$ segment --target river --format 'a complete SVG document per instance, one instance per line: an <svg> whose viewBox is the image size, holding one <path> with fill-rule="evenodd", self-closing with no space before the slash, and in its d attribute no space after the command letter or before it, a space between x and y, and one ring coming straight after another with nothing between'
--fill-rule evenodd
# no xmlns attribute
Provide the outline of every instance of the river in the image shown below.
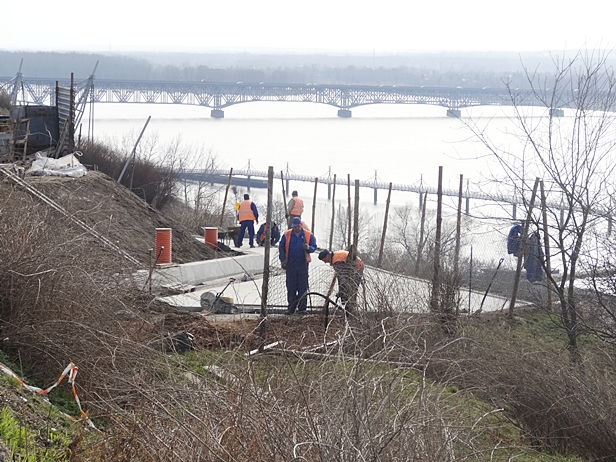
<svg viewBox="0 0 616 462"><path fill-rule="evenodd" d="M337 109L331 106L305 103L247 103L225 108L225 119L211 119L209 108L182 105L110 104L99 103L94 107L95 137L120 139L128 135L136 139L148 116L152 116L144 136L158 136L162 142L180 138L182 145L205 149L215 154L221 168L245 169L249 166L254 170L266 171L271 165L277 173L282 170L317 177L325 175L330 171L345 179L349 173L352 180L373 180L376 174L379 181L408 184L424 184L436 187L439 165L444 167L444 188L457 189L460 173L472 183L480 182L483 174L488 174L486 158L478 158L485 154L485 149L471 139L471 134L461 121L445 116L446 108L421 105L378 105L354 108L352 118L344 119L336 116ZM486 121L488 115L495 133L508 121L501 108L475 108L472 115Z"/></svg>
<svg viewBox="0 0 616 462"><path fill-rule="evenodd" d="M265 172L272 165L275 172L284 171L322 177L330 171L346 179L373 180L376 176L379 181L437 187L439 165L443 167L443 188L457 190L461 174L472 189L478 189L483 180L498 170L498 165L487 153L485 147L475 140L463 121L471 118L487 128L493 138L504 137L503 132L512 125L505 108L477 108L463 111L462 120L446 117L446 109L442 107L411 105L381 105L355 108L351 119L337 118L337 109L329 106L305 103L247 103L225 108L225 119L211 119L209 108L182 105L110 104L98 103L93 110L95 138L112 141L130 140L128 151L136 140L148 117L152 117L143 138L156 138L163 144L177 139L193 155L203 149L215 155L220 168L251 169ZM504 237L510 224L505 220L511 212L511 207L489 207L490 211L480 211L476 201L471 206L473 215L500 216L498 228L490 228L490 232L483 231L475 239L475 255L482 250L486 260L495 261L502 256ZM377 207L372 205L373 191L361 189L361 211L371 214L376 225L383 222L386 191L380 190ZM316 212L316 233L329 234L331 205L321 199ZM303 182L291 182L291 189L297 189L310 210L315 185ZM419 205L418 195L404 192L392 192L392 205ZM457 198L447 198L444 214L454 216ZM253 197L262 205L266 199L264 194L255 190ZM319 185L318 196L324 199L327 194L326 185ZM338 200L346 201L346 187L336 193ZM434 207L433 197L429 204Z"/></svg>

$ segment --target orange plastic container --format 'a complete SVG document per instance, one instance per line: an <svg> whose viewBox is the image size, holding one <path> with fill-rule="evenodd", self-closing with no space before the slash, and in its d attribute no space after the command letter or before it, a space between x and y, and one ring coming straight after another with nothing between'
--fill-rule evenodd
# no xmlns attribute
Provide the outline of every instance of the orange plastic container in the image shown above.
<svg viewBox="0 0 616 462"><path fill-rule="evenodd" d="M155 255L158 256L160 251L160 255L155 263L162 264L171 263L172 247L172 228L156 228L155 247ZM161 247L163 247L162 253L161 251Z"/></svg>
<svg viewBox="0 0 616 462"><path fill-rule="evenodd" d="M204 232L205 244L209 247L213 249L217 249L218 235L218 228L216 227L205 227Z"/></svg>

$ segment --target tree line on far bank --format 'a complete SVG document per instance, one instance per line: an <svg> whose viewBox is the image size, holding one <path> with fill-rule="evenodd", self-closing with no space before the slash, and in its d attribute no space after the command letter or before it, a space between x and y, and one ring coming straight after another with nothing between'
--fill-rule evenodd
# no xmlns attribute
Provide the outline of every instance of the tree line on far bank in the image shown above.
<svg viewBox="0 0 616 462"><path fill-rule="evenodd" d="M479 88L488 87L503 87L505 83L521 87L526 83L523 68L509 58L506 65L490 67L489 60L460 56L446 56L427 59L421 55L377 60L359 56L355 57L309 56L302 59L295 57L272 57L255 55L252 59L246 59L245 55L229 55L224 59L217 55L186 55L186 61L180 62L179 54L169 57L154 56L145 54L121 55L43 52L18 52L0 51L0 76L11 77L21 68L23 76L34 78L68 78L72 72L77 79L85 79L92 73L97 63L96 78L103 79L205 82L282 83L286 84L395 85Z"/></svg>

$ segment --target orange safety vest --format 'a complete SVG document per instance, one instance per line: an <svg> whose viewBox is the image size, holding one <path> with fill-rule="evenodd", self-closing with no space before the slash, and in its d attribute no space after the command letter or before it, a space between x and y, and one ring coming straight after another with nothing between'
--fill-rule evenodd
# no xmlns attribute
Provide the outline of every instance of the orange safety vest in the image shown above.
<svg viewBox="0 0 616 462"><path fill-rule="evenodd" d="M240 222L248 220L255 222L256 218L251 208L252 201L248 200L244 200L239 206L238 217L238 221Z"/></svg>
<svg viewBox="0 0 616 462"><path fill-rule="evenodd" d="M293 216L301 216L304 210L304 205L303 201L299 198L295 197L291 199L294 201L293 206L289 214Z"/></svg>
<svg viewBox="0 0 616 462"><path fill-rule="evenodd" d="M291 233L293 232L293 229L290 229L285 232L285 247L286 259L288 259L288 255L290 242ZM304 232L304 238L306 243L310 244L311 233L308 231L304 229L301 230ZM306 260L309 264L311 261L311 257L309 252L305 252L306 256Z"/></svg>
<svg viewBox="0 0 616 462"><path fill-rule="evenodd" d="M333 256L331 259L331 264L332 266L336 263L341 261L345 263L349 253L349 252L345 250L341 250L333 252ZM364 265L363 261L358 257L356 257L357 261L356 269L357 271L361 271L363 269Z"/></svg>
<svg viewBox="0 0 616 462"><path fill-rule="evenodd" d="M264 243L266 235L266 230L267 228L266 223L263 223L263 231L261 235L260 236L259 241Z"/></svg>
<svg viewBox="0 0 616 462"><path fill-rule="evenodd" d="M301 227L305 230L309 232L311 232L310 228L307 225L304 221L301 221Z"/></svg>

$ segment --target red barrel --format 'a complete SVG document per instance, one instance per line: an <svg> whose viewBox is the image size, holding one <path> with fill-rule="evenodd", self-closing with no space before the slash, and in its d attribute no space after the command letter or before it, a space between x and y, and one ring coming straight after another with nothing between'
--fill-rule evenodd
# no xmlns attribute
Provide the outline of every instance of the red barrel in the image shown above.
<svg viewBox="0 0 616 462"><path fill-rule="evenodd" d="M217 249L218 235L218 228L216 227L205 227L204 232L205 244L209 247L213 249Z"/></svg>
<svg viewBox="0 0 616 462"><path fill-rule="evenodd" d="M160 254L156 263L161 264L171 263L172 241L172 228L156 228L155 247L155 251L157 256ZM161 247L163 248L161 253Z"/></svg>

